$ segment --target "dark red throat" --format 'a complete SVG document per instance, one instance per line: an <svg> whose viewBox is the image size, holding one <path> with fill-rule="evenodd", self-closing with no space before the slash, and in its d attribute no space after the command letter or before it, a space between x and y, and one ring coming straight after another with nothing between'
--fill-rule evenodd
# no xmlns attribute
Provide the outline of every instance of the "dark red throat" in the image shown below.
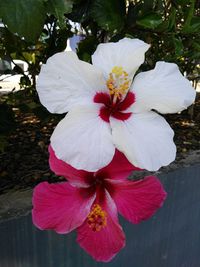
<svg viewBox="0 0 200 267"><path fill-rule="evenodd" d="M130 112L125 112L135 101L135 96L132 92L128 92L125 98L121 101L119 100L115 103L113 103L112 99L109 94L100 92L102 93L96 93L96 95L94 97L94 102L96 103L103 104L100 108L99 115L104 121L109 122L110 122L110 116L111 116L119 120L125 121L126 120L130 117L132 113Z"/></svg>

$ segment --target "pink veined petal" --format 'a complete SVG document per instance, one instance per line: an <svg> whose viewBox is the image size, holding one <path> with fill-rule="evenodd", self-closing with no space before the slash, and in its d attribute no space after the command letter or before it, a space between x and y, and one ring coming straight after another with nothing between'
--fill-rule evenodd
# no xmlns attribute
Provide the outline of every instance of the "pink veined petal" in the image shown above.
<svg viewBox="0 0 200 267"><path fill-rule="evenodd" d="M91 179L93 179L92 174L92 173L82 170L78 170L74 168L70 165L63 161L57 158L53 149L50 144L49 147L49 164L51 169L56 175L60 176L64 176L69 182L71 184L75 186L82 187L89 187L90 185Z"/></svg>
<svg viewBox="0 0 200 267"><path fill-rule="evenodd" d="M135 182L133 181L115 181L111 180L109 181L110 185L107 187L111 196L114 200L118 210L121 215L122 215L129 221L136 224L143 220L145 220L152 216L157 210L157 209L161 207L167 195L161 183L157 177L153 176L149 176L141 180Z"/></svg>
<svg viewBox="0 0 200 267"><path fill-rule="evenodd" d="M91 190L85 189L80 189L72 186L67 182L55 184L51 184L44 182L36 186L34 190L33 197L33 205L32 216L33 222L38 228L42 230L47 229L55 230L56 232L61 234L68 233L82 224L90 211L91 206L95 198L95 194Z"/></svg>
<svg viewBox="0 0 200 267"><path fill-rule="evenodd" d="M105 178L105 177L111 179L121 179L119 180L125 179L133 172L131 171L141 170L140 168L136 167L129 162L123 153L116 149L115 152L115 154L111 162L105 167L97 172L98 176L101 176Z"/></svg>
<svg viewBox="0 0 200 267"><path fill-rule="evenodd" d="M106 190L104 194L104 199L97 200L97 202L106 213L107 215L107 219L106 226L99 231L94 232L89 226L86 219L83 225L78 228L78 234L77 241L81 247L95 259L95 260L100 261L107 262L111 260L125 245L125 236L123 231L121 227L118 222L116 205Z"/></svg>

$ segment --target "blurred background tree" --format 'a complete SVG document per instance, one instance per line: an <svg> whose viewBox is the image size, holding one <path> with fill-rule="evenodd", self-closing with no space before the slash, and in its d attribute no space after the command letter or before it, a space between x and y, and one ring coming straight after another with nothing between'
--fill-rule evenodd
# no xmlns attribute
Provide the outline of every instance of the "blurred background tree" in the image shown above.
<svg viewBox="0 0 200 267"><path fill-rule="evenodd" d="M24 89L1 97L0 104L0 149L2 149L6 143L6 135L13 130L16 124L14 119L13 108L18 109L23 112L32 112L42 119L46 118L49 114L39 103L35 88L36 78L40 70L41 64L46 62L49 57L54 54L65 49L68 39L75 35L81 36L82 41L78 44L77 52L80 59L90 62L91 56L100 42L117 41L124 37L139 38L152 45L147 53L145 62L141 67L142 70L147 70L153 68L156 61L161 60L177 63L184 74L192 81L196 87L200 76L200 0L95 0L10 0L8 1L0 0L0 18L2 22L0 29L0 59L14 63L14 68L10 70L6 69L0 74L21 74L20 87ZM14 59L20 59L24 61L28 64L28 72L23 71L15 62Z"/></svg>

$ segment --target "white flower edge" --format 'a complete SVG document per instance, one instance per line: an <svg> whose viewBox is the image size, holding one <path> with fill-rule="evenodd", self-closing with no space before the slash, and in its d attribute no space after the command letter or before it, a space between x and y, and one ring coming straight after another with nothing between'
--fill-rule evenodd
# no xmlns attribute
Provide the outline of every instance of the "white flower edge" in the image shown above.
<svg viewBox="0 0 200 267"><path fill-rule="evenodd" d="M81 106L72 110L66 115L64 119L59 122L54 131L51 137L51 144L58 158L66 162L71 165L77 169L81 169L89 171L94 172L103 167L109 164L113 157L115 152L115 148L112 139L111 130L109 124L104 122L98 115L99 111L98 106Z"/></svg>
<svg viewBox="0 0 200 267"><path fill-rule="evenodd" d="M47 63L42 66L37 82L36 87L41 103L52 113L58 113L62 114L67 112L78 105L84 105L91 104L93 95L99 90L104 91L105 89L105 81L101 72L92 65L83 61L79 60L77 56L74 52L67 52L65 51L54 55L47 60Z"/></svg>
<svg viewBox="0 0 200 267"><path fill-rule="evenodd" d="M147 113L133 114L129 119L125 121L121 121L111 118L111 125L112 131L113 141L117 149L124 153L127 158L131 163L137 167L150 171L154 171L158 170L161 166L165 166L169 164L175 160L176 152L176 147L173 141L174 132L166 121L163 117L154 112L145 112Z"/></svg>
<svg viewBox="0 0 200 267"><path fill-rule="evenodd" d="M163 114L168 113L174 113L179 112L185 109L193 103L195 99L196 93L190 82L181 74L177 65L173 63L169 63L160 61L156 63L155 69L148 71L139 73L135 78L131 87L131 91L135 94L136 100L134 104L131 108L131 112L138 113L154 109Z"/></svg>
<svg viewBox="0 0 200 267"><path fill-rule="evenodd" d="M109 74L114 66L121 66L128 73L130 78L132 79L135 73L139 67L144 61L145 57L145 52L149 49L150 45L138 39L123 38L117 42L103 43L98 45L96 50L92 56L92 62L94 66L99 68L103 73L105 78L107 79Z"/></svg>

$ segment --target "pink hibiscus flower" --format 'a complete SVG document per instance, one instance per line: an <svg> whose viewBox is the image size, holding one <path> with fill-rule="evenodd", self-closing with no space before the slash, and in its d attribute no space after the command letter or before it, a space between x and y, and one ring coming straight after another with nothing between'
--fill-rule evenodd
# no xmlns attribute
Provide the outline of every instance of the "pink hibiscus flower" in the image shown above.
<svg viewBox="0 0 200 267"><path fill-rule="evenodd" d="M33 197L33 212L32 210L33 223L40 229L52 229L61 234L66 234L77 228L77 240L80 246L96 260L107 262L111 260L125 245L125 235L118 221L117 211L129 221L133 223L137 223L152 216L155 212L163 203L166 197L166 193L158 179L154 176L150 176L138 181L131 181L127 179L128 175L134 170L138 169L128 162L122 153L116 150L113 160L108 166L101 169L94 173L76 169L56 157L54 152L50 145L49 149L50 155L49 161L51 169L58 175L64 176L69 181L53 184L43 182L35 187Z"/></svg>

